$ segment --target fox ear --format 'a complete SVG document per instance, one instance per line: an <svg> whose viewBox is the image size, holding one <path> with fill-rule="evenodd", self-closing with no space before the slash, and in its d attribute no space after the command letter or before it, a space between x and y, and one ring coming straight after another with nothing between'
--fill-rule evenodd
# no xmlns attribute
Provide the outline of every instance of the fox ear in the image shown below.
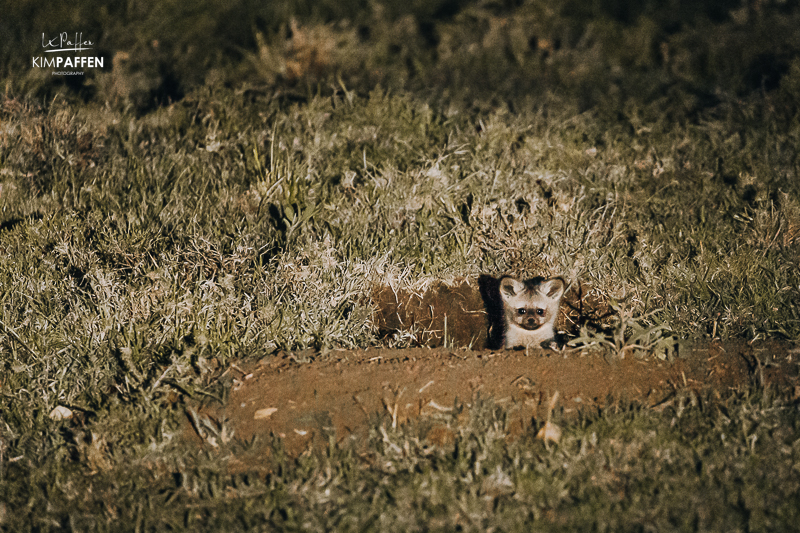
<svg viewBox="0 0 800 533"><path fill-rule="evenodd" d="M543 294L552 299L560 299L565 290L565 283L563 279L559 277L554 278L542 282L540 289Z"/></svg>
<svg viewBox="0 0 800 533"><path fill-rule="evenodd" d="M501 279L500 286L500 291L501 295L504 299L514 297L519 293L524 291L525 287L523 283L514 278L509 277L505 277Z"/></svg>

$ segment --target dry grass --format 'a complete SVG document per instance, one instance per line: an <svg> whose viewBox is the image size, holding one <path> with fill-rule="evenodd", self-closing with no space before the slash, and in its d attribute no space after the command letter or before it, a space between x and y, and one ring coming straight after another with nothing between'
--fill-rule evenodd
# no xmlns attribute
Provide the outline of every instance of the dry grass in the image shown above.
<svg viewBox="0 0 800 533"><path fill-rule="evenodd" d="M449 13L384 1L364 10L332 3L279 9L212 2L200 13L167 3L149 15L77 7L74 15L135 38L109 46L129 59L71 92L36 73L19 73L18 49L0 46L0 74L7 83L0 109L0 433L0 524L10 530L129 529L527 529L531 526L566 529L776 529L796 523L798 509L796 400L757 387L659 413L632 408L563 424L560 443L504 442L503 411L486 404L450 447L425 444L410 426L376 436L366 457L332 445L326 453L281 463L266 477L228 471L226 452L198 451L179 439L184 400L226 395L222 374L234 360L267 358L277 351L379 345L369 293L376 284L409 291L484 273L558 274L592 288L592 296L618 310L620 319L606 331L585 330L578 339L613 354L662 354L678 339L777 337L796 341L800 332L798 121L797 9L776 2L732 17L699 3L686 21L656 6L625 4L637 16L627 21L603 2L580 8L529 1L518 7L472 3ZM201 70L202 55L189 44L206 36L223 51ZM8 16L23 27L46 21L14 10ZM221 28L223 20L254 20L255 28ZM165 22L175 21L174 38L155 38ZM74 413L67 421L49 417L59 405Z"/></svg>

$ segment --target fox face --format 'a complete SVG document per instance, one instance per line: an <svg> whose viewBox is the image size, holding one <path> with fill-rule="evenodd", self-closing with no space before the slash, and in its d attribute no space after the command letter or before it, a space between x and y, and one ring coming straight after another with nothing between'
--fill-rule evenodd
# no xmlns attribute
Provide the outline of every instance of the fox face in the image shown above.
<svg viewBox="0 0 800 533"><path fill-rule="evenodd" d="M558 312L561 299L566 288L564 280L558 277L549 279L539 278L523 281L510 277L503 277L500 282L500 293L505 313L506 339L506 348L537 343L552 339L554 335L554 327Z"/></svg>

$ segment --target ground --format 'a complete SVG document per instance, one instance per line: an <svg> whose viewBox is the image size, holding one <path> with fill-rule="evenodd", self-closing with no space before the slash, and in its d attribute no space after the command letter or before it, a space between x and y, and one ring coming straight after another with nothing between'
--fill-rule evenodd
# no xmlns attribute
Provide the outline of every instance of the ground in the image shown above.
<svg viewBox="0 0 800 533"><path fill-rule="evenodd" d="M436 282L416 291L378 287L372 295L376 305L375 320L384 336L400 338L412 336L420 347L392 348L279 351L256 362L232 364L224 373L233 377L230 393L222 404L215 402L202 409L204 415L226 429L223 438L233 436L246 441L270 442L272 434L280 436L288 453L294 457L314 446L353 440L357 447L366 445L369 429L381 423L395 427L412 420L425 424L428 441L444 445L453 440L453 431L475 401L488 400L505 408L508 415L505 429L510 439L538 429L550 415L551 402L557 417L569 417L583 410L633 403L661 410L686 391L698 393L711 391L718 398L729 390L757 383L782 388L800 396L799 349L792 344L776 341L748 343L741 341L684 343L669 357L644 351L619 353L563 343L550 349L488 350L486 308L491 307L494 277ZM559 319L560 329L576 333L576 325L608 314L609 308L592 296L592 290L575 284L562 303ZM189 414L194 424L190 431L209 438L198 418Z"/></svg>
<svg viewBox="0 0 800 533"><path fill-rule="evenodd" d="M451 422L458 423L459 413L479 398L504 406L509 414L507 426L510 439L541 426L547 416L549 401L557 391L556 413L565 418L580 411L618 403L635 403L659 409L672 405L679 391L711 389L721 393L751 384L753 380L800 394L800 380L796 372L800 349L775 341L760 343L714 343L695 346L671 363L654 358L629 357L609 360L597 353L574 350L500 351L432 348L355 350L335 350L323 358L311 351L295 353L281 352L254 365L231 367L237 378L225 405L207 408L215 420L224 420L235 436L248 440L258 436L267 443L270 432L282 437L288 454L297 456L313 444L326 444L332 435L339 442L349 439L364 443L373 422L380 418L388 425L405 423L413 418L429 423L428 440L439 445L452 440Z"/></svg>

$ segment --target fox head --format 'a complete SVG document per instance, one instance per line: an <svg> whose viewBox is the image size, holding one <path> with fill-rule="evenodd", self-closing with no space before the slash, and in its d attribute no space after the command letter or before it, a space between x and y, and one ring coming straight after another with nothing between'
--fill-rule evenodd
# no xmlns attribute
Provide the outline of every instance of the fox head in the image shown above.
<svg viewBox="0 0 800 533"><path fill-rule="evenodd" d="M514 324L526 330L535 330L547 324L554 324L562 297L566 288L564 280L558 277L548 279L540 278L534 278L523 282L511 277L505 277L500 280L500 293L503 303L507 324Z"/></svg>

